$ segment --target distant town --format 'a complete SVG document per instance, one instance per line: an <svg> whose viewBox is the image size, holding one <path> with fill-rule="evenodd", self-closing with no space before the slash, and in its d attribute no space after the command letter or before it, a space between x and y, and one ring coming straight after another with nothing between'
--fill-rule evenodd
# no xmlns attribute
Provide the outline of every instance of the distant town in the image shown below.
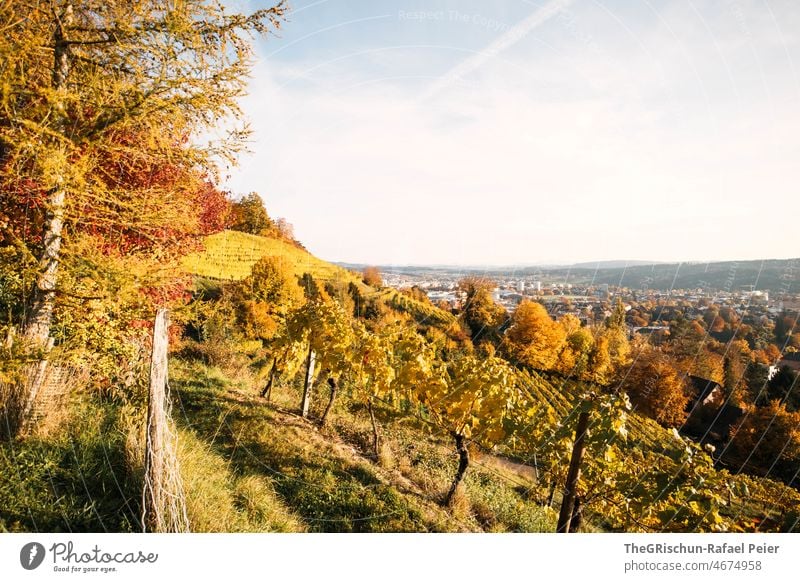
<svg viewBox="0 0 800 582"><path fill-rule="evenodd" d="M669 338L671 323L678 319L692 320L701 319L708 323L709 335L714 339L724 342L735 336L757 336L761 330L773 329L780 317L797 314L800 309L800 295L797 291L797 271L791 271L791 278L784 277L783 287L775 290L755 289L753 285L737 286L733 275L723 282L722 288L703 286L688 288L662 289L649 288L647 279L638 287L617 286L606 283L592 284L555 282L555 271L537 270L520 275L447 269L422 268L417 271L408 267L401 270L381 269L384 284L401 290L420 289L436 305L449 311L461 309L457 283L465 276L482 276L490 279L497 285L492 297L511 314L524 298L544 304L552 318L559 318L570 313L586 325L601 323L611 315L615 303L619 300L624 304L629 336L648 335L653 343L658 344ZM794 346L790 339L785 355L772 368L771 373L784 365L795 370L800 369L800 345Z"/></svg>

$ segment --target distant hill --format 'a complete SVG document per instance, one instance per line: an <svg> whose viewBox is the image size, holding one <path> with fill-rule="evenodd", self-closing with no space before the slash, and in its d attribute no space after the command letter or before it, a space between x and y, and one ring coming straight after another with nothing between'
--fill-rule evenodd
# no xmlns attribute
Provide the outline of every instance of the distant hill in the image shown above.
<svg viewBox="0 0 800 582"><path fill-rule="evenodd" d="M423 275L433 275L437 274L453 276L479 273L491 277L536 277L547 283L560 283L577 285L602 284L632 288L647 288L660 290L698 288L735 291L750 288L775 292L800 293L800 259L759 260L712 262L657 263L644 261L605 261L581 263L567 266L561 265L514 267L490 267L486 268L446 266L394 266L380 267L383 272Z"/></svg>
<svg viewBox="0 0 800 582"><path fill-rule="evenodd" d="M626 268L637 266L645 266L663 264L658 262L638 260L608 260L606 261L593 261L578 263L569 266L570 268L591 269L603 269ZM556 268L564 268L562 267L541 267L545 269Z"/></svg>
<svg viewBox="0 0 800 582"><path fill-rule="evenodd" d="M657 264L597 269L576 267L565 269L547 270L546 279L558 279L565 283L580 284L605 284L633 288L648 288L661 290L695 288L735 291L751 287L757 290L794 293L800 292L800 260L771 260L737 261L705 263L687 263ZM534 270L524 269L516 273L523 275Z"/></svg>

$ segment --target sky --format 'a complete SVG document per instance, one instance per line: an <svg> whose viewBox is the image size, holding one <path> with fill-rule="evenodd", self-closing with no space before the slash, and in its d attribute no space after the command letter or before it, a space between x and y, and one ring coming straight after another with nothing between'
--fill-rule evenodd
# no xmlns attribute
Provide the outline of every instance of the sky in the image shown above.
<svg viewBox="0 0 800 582"><path fill-rule="evenodd" d="M673 1L543 0L448 1L444 0L290 0L292 11L279 33L259 40L248 96L241 102L253 133L250 150L229 173L225 186L237 195L258 191L272 217L284 217L294 225L297 238L325 260L375 264L513 265L611 260L694 261L797 257L800 206L800 4L793 0L677 0Z"/></svg>

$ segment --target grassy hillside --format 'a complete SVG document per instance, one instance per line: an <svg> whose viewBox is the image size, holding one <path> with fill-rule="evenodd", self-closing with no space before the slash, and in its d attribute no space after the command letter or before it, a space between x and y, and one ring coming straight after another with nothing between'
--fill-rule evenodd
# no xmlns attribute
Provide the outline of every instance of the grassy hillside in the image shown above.
<svg viewBox="0 0 800 582"><path fill-rule="evenodd" d="M201 532L388 532L552 531L555 526L556 510L540 505L534 493L537 485L522 472L490 457L478 457L466 480L464 494L447 510L438 503L449 485L457 462L449 439L421 432L422 428L394 420L378 410L385 440L379 461L369 455L371 428L364 409L346 399L338 406L329 426L323 429L295 413L301 388L291 384L276 388L272 405L257 396L257 386L245 372L236 379L227 371L195 361L173 358L170 382L173 390L173 413L178 429L179 461L192 531ZM134 427L132 410L89 397L74 401L67 431L55 439L0 444L0 531L139 531L142 436ZM324 400L320 394L311 414L318 414Z"/></svg>
<svg viewBox="0 0 800 582"><path fill-rule="evenodd" d="M526 492L536 486L512 469L499 466L486 459L479 460L466 482L466 494L453 509L443 509L438 502L451 481L456 462L450 440L420 433L420 428L392 420L383 410L378 412L383 429L383 451L378 461L369 454L371 433L368 416L361 406L346 399L338 406L328 427L322 428L295 413L301 394L300 386L284 385L275 390L273 404L266 404L248 384L231 381L222 370L193 362L181 362L176 366L171 382L176 392L176 415L183 431L188 431L227 461L231 471L242 478L265 480L294 518L308 531L342 532L427 531L553 531L556 512L535 503ZM320 413L326 399L321 393L312 407L312 416Z"/></svg>
<svg viewBox="0 0 800 582"><path fill-rule="evenodd" d="M258 236L236 231L224 231L206 238L203 251L189 255L184 261L184 266L192 275L223 280L241 280L249 275L254 264L264 256L278 256L283 258L291 265L298 276L308 272L318 279L327 281L342 278L348 280L359 281L358 277L349 271L319 259L306 251L284 240Z"/></svg>
<svg viewBox="0 0 800 582"><path fill-rule="evenodd" d="M548 481L538 481L531 467L475 450L461 495L449 509L439 504L450 483L458 461L449 437L383 409L377 409L383 444L379 459L372 457L370 420L362 404L346 398L340 401L327 428L297 415L301 386L285 383L275 388L272 404L259 397L255 378L194 360L175 357L172 361L173 416L178 426L179 458L192 531L204 532L307 531L326 532L451 532L554 531L560 495L548 506ZM141 441L129 409L86 397L74 402L68 430L58 438L0 445L0 531L137 531L140 514ZM731 477L747 486L748 495L735 498L723 511L727 514L748 517L768 531L786 522L785 508L800 504L799 493L771 480L740 476ZM631 446L641 446L652 453L674 441L668 431L635 414L631 417ZM530 389L559 409L569 407L570 395L544 378L535 377ZM602 531L603 515L588 514L582 530ZM311 418L319 415L327 400L321 392L313 403Z"/></svg>
<svg viewBox="0 0 800 582"><path fill-rule="evenodd" d="M456 321L450 313L402 294L396 290L389 288L379 292L363 283L359 275L320 259L303 249L281 239L253 235L236 231L224 231L206 238L204 251L189 255L184 259L183 266L190 274L209 279L233 281L244 279L249 275L254 264L260 259L267 256L281 257L291 265L297 277L309 272L316 280L356 284L363 295L369 299L380 298L386 304L396 310L408 313L418 321L434 325L449 325Z"/></svg>
<svg viewBox="0 0 800 582"><path fill-rule="evenodd" d="M200 532L447 532L554 531L561 493L551 488L551 466L530 467L536 458L504 458L475 447L471 451L472 461L462 489L450 507L441 506L458 464L451 435L394 406L375 403L382 437L378 455L373 453L370 417L361 399L344 383L327 426L316 423L328 401L328 385L321 381L315 386L309 419L296 413L301 399L301 378L284 377L275 384L271 403L258 395L266 382L258 346L217 337L204 346L188 338L176 346L170 361L170 383L179 444L178 454L191 529ZM64 430L55 436L0 443L0 531L140 531L144 438L144 394L133 389L125 400L87 391L73 393ZM358 275L325 262L286 241L226 231L210 238L204 251L186 259L186 268L197 276L225 281L245 278L256 261L263 256L282 256L292 264L296 275L310 273L322 281L352 281L371 298L391 308L411 314L417 321L446 326L455 322L453 315L390 288L377 290L363 284ZM750 531L788 531L797 527L800 493L773 480L724 473L734 492L721 501L720 513ZM634 412L628 418L629 433L621 451L658 478L659 472L649 469L663 459L679 457L683 443L669 430ZM520 372L531 401L551 407L558 419L572 419L583 386L559 377ZM621 526L587 505L581 531L619 530Z"/></svg>

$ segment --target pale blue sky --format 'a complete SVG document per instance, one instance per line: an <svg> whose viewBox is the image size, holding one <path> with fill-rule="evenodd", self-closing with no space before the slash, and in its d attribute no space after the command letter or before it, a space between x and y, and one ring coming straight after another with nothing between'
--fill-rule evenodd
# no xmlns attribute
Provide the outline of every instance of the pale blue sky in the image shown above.
<svg viewBox="0 0 800 582"><path fill-rule="evenodd" d="M309 249L324 259L385 264L510 264L618 259L703 260L800 256L797 225L800 211L800 4L792 0L670 1L399 1L306 0L292 2L293 11L279 35L260 42L250 93L243 105L255 133L251 150L232 171L227 185L236 193L260 192L272 216L286 216Z"/></svg>

